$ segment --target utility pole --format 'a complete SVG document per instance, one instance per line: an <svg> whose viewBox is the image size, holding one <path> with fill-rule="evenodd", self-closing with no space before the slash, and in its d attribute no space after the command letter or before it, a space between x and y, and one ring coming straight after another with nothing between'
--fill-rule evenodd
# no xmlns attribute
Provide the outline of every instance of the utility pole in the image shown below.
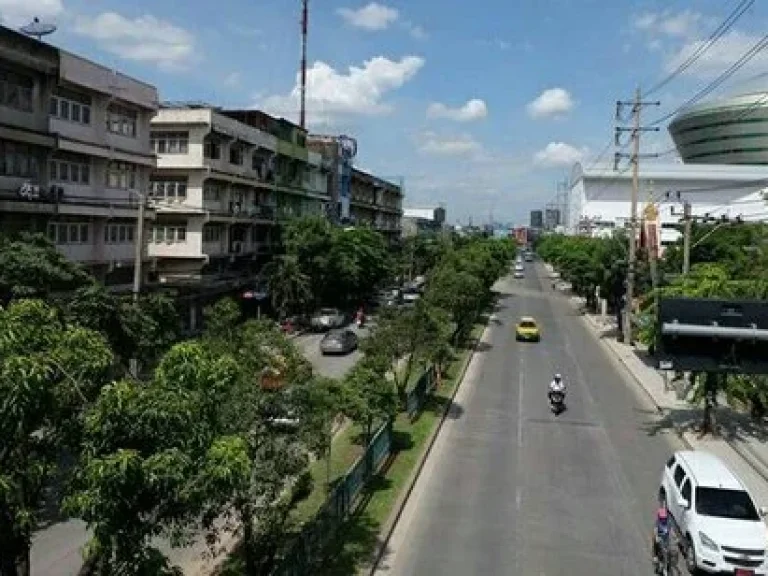
<svg viewBox="0 0 768 576"><path fill-rule="evenodd" d="M683 255L683 264L682 273L685 275L689 273L690 269L691 235L692 237L692 222L691 205L689 201L685 201L683 205L684 242Z"/></svg>
<svg viewBox="0 0 768 576"><path fill-rule="evenodd" d="M142 267L144 239L145 196L139 193L139 204L138 208L137 219L134 264L133 288L132 290L134 303L138 303L141 290L142 278Z"/></svg>
<svg viewBox="0 0 768 576"><path fill-rule="evenodd" d="M300 114L300 128L306 128L306 86L307 64L307 47L308 25L308 0L302 0L302 15L301 30L302 34L301 49L301 81L300 89L301 93Z"/></svg>
<svg viewBox="0 0 768 576"><path fill-rule="evenodd" d="M661 102L642 102L641 97L641 91L638 85L632 102L617 102L616 118L620 121L622 106L631 105L632 109L632 128L616 127L616 143L619 144L619 137L622 132L630 132L632 140L632 151L629 157L632 167L632 188L631 193L628 262L627 278L625 298L625 315L623 325L623 336L624 342L631 345L632 341L632 309L634 297L637 251L637 209L639 190L640 137L643 131L658 131L659 127L641 127L641 111L644 106L653 105L658 106ZM615 158L616 163L625 154L616 153Z"/></svg>

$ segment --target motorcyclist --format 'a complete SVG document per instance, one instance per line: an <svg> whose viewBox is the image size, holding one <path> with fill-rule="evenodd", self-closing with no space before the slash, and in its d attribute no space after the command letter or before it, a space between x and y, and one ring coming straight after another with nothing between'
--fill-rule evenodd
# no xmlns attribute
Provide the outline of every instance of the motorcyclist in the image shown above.
<svg viewBox="0 0 768 576"><path fill-rule="evenodd" d="M550 382L548 396L550 402L552 402L554 392L555 393L562 393L564 397L566 391L566 387L561 375L558 373L554 375L552 382Z"/></svg>
<svg viewBox="0 0 768 576"><path fill-rule="evenodd" d="M668 540L670 534L671 526L667 509L665 503L662 502L659 508L657 509L656 518L652 534L652 555L654 564L657 568L660 560L661 544L663 540Z"/></svg>

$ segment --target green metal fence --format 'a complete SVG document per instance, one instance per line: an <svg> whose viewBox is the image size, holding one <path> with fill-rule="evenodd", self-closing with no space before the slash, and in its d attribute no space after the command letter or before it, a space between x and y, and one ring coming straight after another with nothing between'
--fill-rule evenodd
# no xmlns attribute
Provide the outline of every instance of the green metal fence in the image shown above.
<svg viewBox="0 0 768 576"><path fill-rule="evenodd" d="M322 551L329 544L348 515L354 508L355 503L369 479L380 467L392 451L392 421L388 421L380 427L367 447L365 452L350 468L333 490L313 521L307 524L288 550L283 561L273 572L273 576L304 576L311 573L312 567L322 560Z"/></svg>
<svg viewBox="0 0 768 576"><path fill-rule="evenodd" d="M434 367L429 367L424 372L419 379L416 384L408 393L406 400L406 410L410 418L413 418L421 409L429 396L435 388L437 383L436 372Z"/></svg>

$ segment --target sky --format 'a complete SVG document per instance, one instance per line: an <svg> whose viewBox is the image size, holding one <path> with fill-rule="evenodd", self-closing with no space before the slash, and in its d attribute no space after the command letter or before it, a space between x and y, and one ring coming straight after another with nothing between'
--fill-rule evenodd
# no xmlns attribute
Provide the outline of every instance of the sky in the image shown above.
<svg viewBox="0 0 768 576"><path fill-rule="evenodd" d="M554 199L558 183L568 178L575 163L611 158L616 101L631 99L637 86L647 91L699 48L740 2L736 0L480 0L452 4L436 0L309 0L308 83L308 123L313 133L351 135L358 140L357 166L380 176L404 181L407 207L445 206L449 221L483 223L490 219L524 225L531 211ZM59 27L47 41L158 86L162 100L202 101L225 107L254 107L298 122L298 75L300 52L300 0L47 0L0 0L0 22L17 28L36 16ZM662 104L643 108L643 124L673 112L750 49L768 29L768 3L758 0L694 63L648 97ZM763 88L768 72L768 50L763 50L708 98ZM643 133L642 153L662 155L649 161L677 161L664 122L659 133Z"/></svg>

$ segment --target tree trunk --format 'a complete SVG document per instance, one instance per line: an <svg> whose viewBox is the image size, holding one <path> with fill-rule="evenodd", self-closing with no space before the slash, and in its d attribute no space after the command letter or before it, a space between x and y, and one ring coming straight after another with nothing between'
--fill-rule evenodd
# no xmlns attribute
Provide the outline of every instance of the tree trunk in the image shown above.
<svg viewBox="0 0 768 576"><path fill-rule="evenodd" d="M244 558L245 562L246 574L250 576L256 576L258 572L258 560L256 550L255 533L253 523L253 516L250 510L246 506L240 513L243 530Z"/></svg>

